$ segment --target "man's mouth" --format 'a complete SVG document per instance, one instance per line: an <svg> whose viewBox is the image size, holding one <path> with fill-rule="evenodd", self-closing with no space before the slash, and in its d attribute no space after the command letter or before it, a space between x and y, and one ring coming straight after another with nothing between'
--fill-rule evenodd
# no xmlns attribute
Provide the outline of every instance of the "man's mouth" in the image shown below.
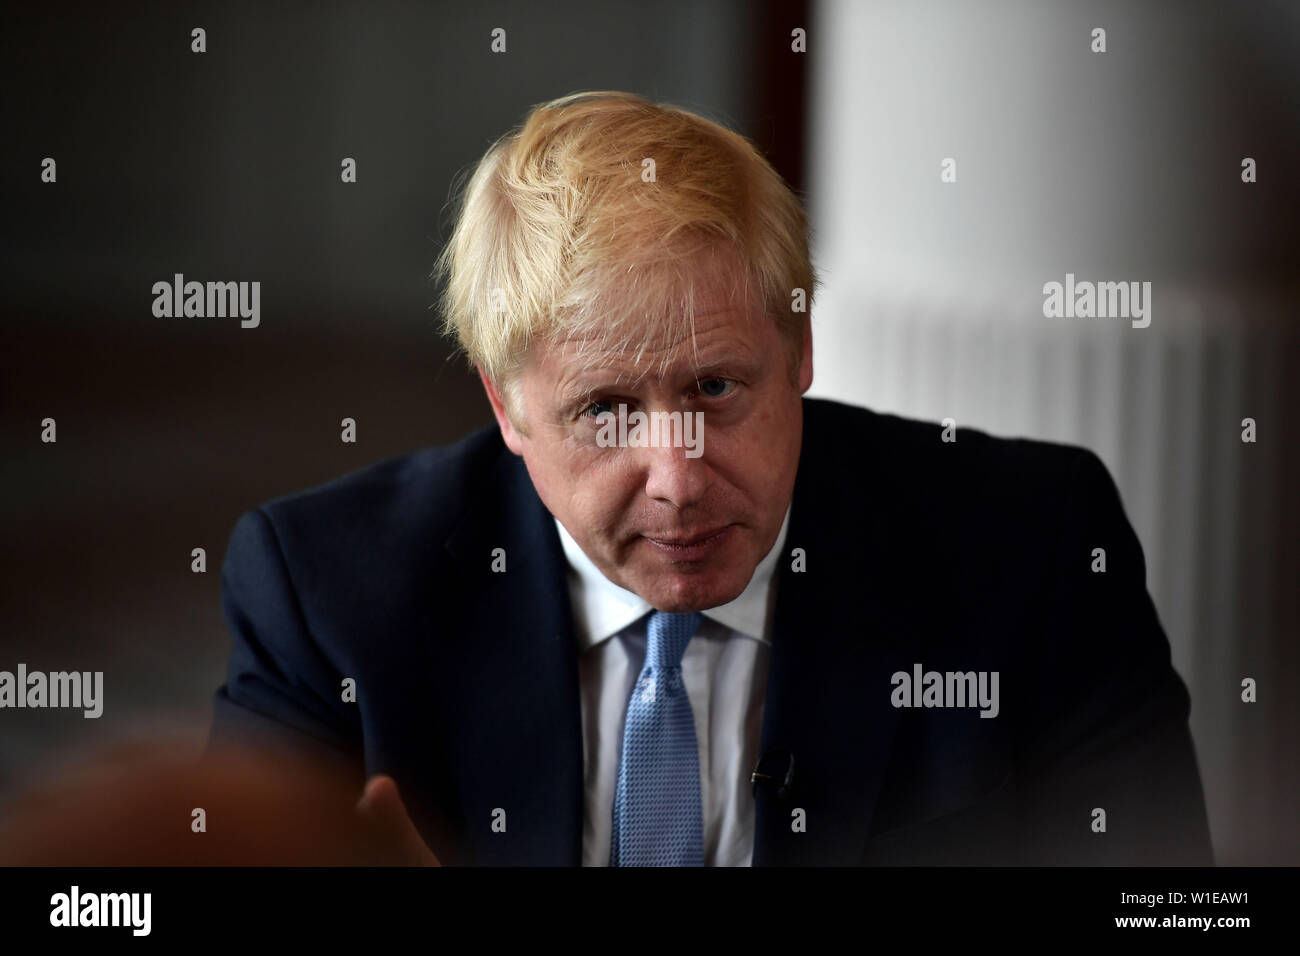
<svg viewBox="0 0 1300 956"><path fill-rule="evenodd" d="M727 525L690 533L658 535L648 534L643 535L644 539L657 551L676 560L697 560L707 557L724 542L733 526Z"/></svg>

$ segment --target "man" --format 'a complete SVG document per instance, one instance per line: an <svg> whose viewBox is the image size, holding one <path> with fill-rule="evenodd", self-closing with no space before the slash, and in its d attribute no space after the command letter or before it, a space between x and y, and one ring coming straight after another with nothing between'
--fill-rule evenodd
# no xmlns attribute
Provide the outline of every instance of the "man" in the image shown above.
<svg viewBox="0 0 1300 956"><path fill-rule="evenodd" d="M1210 863L1201 786L1187 725L1189 702L1145 587L1142 554L1105 467L1085 450L961 431L946 441L940 427L803 397L813 377L807 225L796 197L744 139L700 117L623 94L595 92L547 103L489 150L473 174L443 260L446 320L481 377L497 426L262 506L237 523L224 566L224 603L235 641L227 684L217 693L214 740L271 740L337 757L355 778L363 812L384 821L417 860L457 864L714 865L909 863Z"/></svg>

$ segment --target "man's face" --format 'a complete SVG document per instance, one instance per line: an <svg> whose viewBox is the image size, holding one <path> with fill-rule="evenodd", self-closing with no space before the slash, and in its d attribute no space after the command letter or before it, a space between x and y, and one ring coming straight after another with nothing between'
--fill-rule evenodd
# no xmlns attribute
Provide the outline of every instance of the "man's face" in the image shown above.
<svg viewBox="0 0 1300 956"><path fill-rule="evenodd" d="M648 342L639 364L619 353L580 354L573 346L536 345L520 373L516 423L509 422L496 389L484 379L507 446L522 456L540 498L609 580L639 595L659 610L682 612L707 609L732 601L745 589L758 563L774 544L792 494L802 439L802 394L812 384L811 335L806 320L802 361L795 381L791 378L784 340L770 316L752 314L716 295L704 301L696 311L693 349L688 328L671 340ZM698 458L689 456L687 447L602 447L597 440L604 418L622 404L632 411L704 413ZM671 359L666 372L659 376L665 355Z"/></svg>

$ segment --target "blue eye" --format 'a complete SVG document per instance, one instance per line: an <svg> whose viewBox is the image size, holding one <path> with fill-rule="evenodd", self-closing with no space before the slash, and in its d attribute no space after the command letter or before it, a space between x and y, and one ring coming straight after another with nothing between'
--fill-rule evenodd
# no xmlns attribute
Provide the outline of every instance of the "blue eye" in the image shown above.
<svg viewBox="0 0 1300 956"><path fill-rule="evenodd" d="M701 392L709 397L720 397L728 392L730 386L735 384L732 380L720 378L712 378L703 380L699 383Z"/></svg>
<svg viewBox="0 0 1300 956"><path fill-rule="evenodd" d="M612 400L600 400L589 405L581 414L586 417L597 418L604 414L613 414Z"/></svg>

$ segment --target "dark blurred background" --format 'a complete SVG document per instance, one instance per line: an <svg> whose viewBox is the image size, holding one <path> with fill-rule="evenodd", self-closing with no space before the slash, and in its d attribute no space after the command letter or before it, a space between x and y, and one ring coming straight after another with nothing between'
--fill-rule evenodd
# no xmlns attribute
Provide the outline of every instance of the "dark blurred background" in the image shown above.
<svg viewBox="0 0 1300 956"><path fill-rule="evenodd" d="M451 441L491 419L478 385L439 335L430 268L448 231L456 178L535 104L579 89L623 89L699 111L746 134L809 201L826 288L813 317L819 358L816 392L928 419L954 413L963 425L1089 444L1111 465L1148 554L1154 595L1194 701L1193 722L1220 863L1300 863L1297 803L1296 425L1296 406L1297 18L1292 4L795 3L682 0L644 4L598 2L45 5L6 12L0 54L3 89L2 212L0 669L105 671L105 716L48 710L0 711L0 798L37 772L122 739L167 733L180 753L201 748L230 643L219 605L221 560L236 517L259 503L419 447ZM1043 332L1040 287L1072 270L1082 278L1161 280L1151 336L1110 325ZM261 281L261 327L242 330L237 319L155 319L151 286L177 273L196 280ZM939 160L957 154L961 192L938 193ZM1088 32L1094 22L1109 27L1109 60L1089 60ZM1234 421L1260 418L1260 445L1242 446ZM1239 183L1240 156L1259 159L1260 183ZM1239 702L1240 677L1260 680L1260 703ZM1157 361L1153 344L1177 326L1176 346ZM57 419L58 444L39 441L43 418ZM57 159L57 185L39 181L45 156ZM358 442L340 442L341 418L357 420ZM356 158L358 182L340 182L342 158ZM207 573L190 571L192 548L207 549ZM207 53L190 52L192 28L206 29ZM808 30L808 53L791 51L792 29ZM506 53L490 52L493 28L506 29ZM1158 396L1167 412L1134 417Z"/></svg>

